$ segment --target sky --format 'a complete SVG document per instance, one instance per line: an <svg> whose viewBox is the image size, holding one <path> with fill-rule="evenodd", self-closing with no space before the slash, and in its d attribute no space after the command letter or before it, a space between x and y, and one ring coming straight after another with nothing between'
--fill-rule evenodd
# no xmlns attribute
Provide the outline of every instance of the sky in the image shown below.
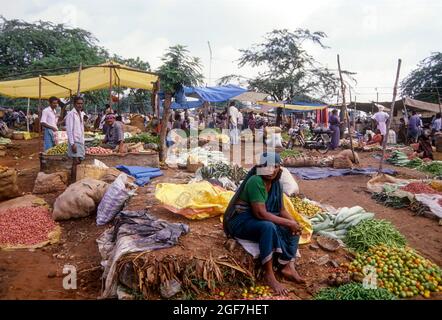
<svg viewBox="0 0 442 320"><path fill-rule="evenodd" d="M161 63L160 58L169 46L179 44L186 45L192 55L201 58L207 85L214 85L220 77L230 74L240 74L246 77L254 77L260 70L247 67L238 69L239 49L245 49L262 41L265 34L275 29L286 29L306 28L312 31L324 31L328 37L324 43L331 48L325 50L309 44L305 48L320 62L331 69L337 70L336 55L340 55L342 68L356 73L357 85L353 84L352 98L362 102L375 101L379 93L379 101L391 101L398 60L402 58L401 79L410 73L420 61L434 52L442 52L442 43L438 36L442 30L440 15L442 11L442 1L438 0L312 0L308 1L288 0L189 0L185 1L173 0L76 0L0 0L0 14L9 19L21 19L31 22L42 20L83 28L93 33L101 45L110 51L126 58L140 58L149 62L154 71ZM208 40L212 48L213 58L210 65Z"/></svg>

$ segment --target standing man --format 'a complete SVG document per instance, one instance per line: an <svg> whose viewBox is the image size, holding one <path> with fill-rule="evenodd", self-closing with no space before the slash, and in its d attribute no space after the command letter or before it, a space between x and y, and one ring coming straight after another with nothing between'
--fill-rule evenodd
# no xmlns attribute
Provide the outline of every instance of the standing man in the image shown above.
<svg viewBox="0 0 442 320"><path fill-rule="evenodd" d="M78 96L73 99L74 109L69 112L66 117L66 130L68 138L68 156L73 159L73 163L71 173L71 182L75 182L76 179L77 167L85 157L84 129L84 113L82 112L84 103L84 99Z"/></svg>
<svg viewBox="0 0 442 320"><path fill-rule="evenodd" d="M408 126L408 139L409 143L416 143L420 132L420 127L421 121L419 117L416 112L417 111L412 111L412 115L409 119Z"/></svg>
<svg viewBox="0 0 442 320"><path fill-rule="evenodd" d="M238 127L238 114L239 112L235 105L235 101L231 101L229 105L228 113L229 117L229 124L230 134L231 144L235 145L238 144L238 135L237 131Z"/></svg>
<svg viewBox="0 0 442 320"><path fill-rule="evenodd" d="M118 147L118 153L124 153L124 134L123 125L120 121L116 121L116 116L113 114L108 114L106 117L106 124L103 130L104 130L105 136L102 147L109 149L115 149Z"/></svg>
<svg viewBox="0 0 442 320"><path fill-rule="evenodd" d="M44 152L51 148L55 146L56 142L56 134L58 130L57 125L58 121L57 116L55 110L58 106L59 99L55 97L49 97L49 106L45 108L42 112L42 116L40 122L43 128L44 132Z"/></svg>
<svg viewBox="0 0 442 320"><path fill-rule="evenodd" d="M377 127L377 128L380 132L383 138L383 142L385 138L386 140L387 130L387 122L389 121L389 117L388 113L384 112L384 106L376 104L376 107L377 105L379 111L372 116L372 119L376 121Z"/></svg>

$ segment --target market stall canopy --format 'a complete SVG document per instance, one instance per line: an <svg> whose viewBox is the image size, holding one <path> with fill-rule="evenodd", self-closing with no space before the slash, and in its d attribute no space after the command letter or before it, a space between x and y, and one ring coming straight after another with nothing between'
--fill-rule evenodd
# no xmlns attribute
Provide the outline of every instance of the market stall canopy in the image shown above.
<svg viewBox="0 0 442 320"><path fill-rule="evenodd" d="M41 98L47 98L54 96L61 98L65 98L77 92L79 77L80 74L80 92L86 92L100 89L109 88L110 84L111 73L112 71L112 86L116 87L118 86L132 88L151 90L153 89L153 83L158 80L158 75L149 72L128 67L124 65L113 62L109 62L101 65L86 67L83 70L61 75L49 76L42 76L41 81ZM39 77L25 79L0 82L0 94L15 98L28 98L39 99Z"/></svg>
<svg viewBox="0 0 442 320"><path fill-rule="evenodd" d="M255 103L264 99L269 96L269 95L265 93L255 92L245 92L239 95L231 99L243 102L250 102Z"/></svg>
<svg viewBox="0 0 442 320"><path fill-rule="evenodd" d="M303 112L308 111L323 110L327 108L328 106L324 104L315 103L301 102L296 102L288 104L282 102L278 103L276 102L258 101L257 104L263 107L263 111L265 109L269 110L275 108L281 108L291 110L299 111Z"/></svg>
<svg viewBox="0 0 442 320"><path fill-rule="evenodd" d="M238 86L232 85L225 85L227 86L205 87L184 87L184 94L189 97L194 97L206 102L216 103L217 102L224 102L234 98L248 91L247 90Z"/></svg>
<svg viewBox="0 0 442 320"><path fill-rule="evenodd" d="M424 111L432 113L436 113L440 112L439 106L440 105L421 101L406 97L402 99L395 102L395 110L404 110L404 102L408 111ZM356 105L356 109L359 111L363 111L368 113L373 112L373 113L379 111L374 102L360 103L359 101ZM378 104L385 107L384 111L388 113L391 107L391 102L379 102ZM355 102L348 105L349 110L354 110L355 107ZM341 105L335 105L338 109Z"/></svg>

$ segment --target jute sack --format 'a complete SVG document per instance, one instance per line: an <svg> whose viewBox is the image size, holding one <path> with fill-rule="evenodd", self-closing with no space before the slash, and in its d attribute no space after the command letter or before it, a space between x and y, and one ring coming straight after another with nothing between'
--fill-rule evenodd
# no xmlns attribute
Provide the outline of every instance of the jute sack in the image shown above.
<svg viewBox="0 0 442 320"><path fill-rule="evenodd" d="M79 218L88 216L96 211L97 207L104 195L109 185L102 181L91 179L84 179L79 181L78 181L67 188L56 200L54 204L53 217L54 220L65 220L73 218Z"/></svg>
<svg viewBox="0 0 442 320"><path fill-rule="evenodd" d="M46 174L43 172L39 172L36 179L33 191L34 194L45 194L55 192L64 191L67 187L69 175L68 171L61 171L63 172L58 172L50 174Z"/></svg>
<svg viewBox="0 0 442 320"><path fill-rule="evenodd" d="M352 167L352 161L348 158L344 158L336 157L333 162L333 168L338 169L351 169Z"/></svg>
<svg viewBox="0 0 442 320"><path fill-rule="evenodd" d="M17 171L14 169L2 169L2 171L0 171L0 201L16 197L20 194L17 183Z"/></svg>

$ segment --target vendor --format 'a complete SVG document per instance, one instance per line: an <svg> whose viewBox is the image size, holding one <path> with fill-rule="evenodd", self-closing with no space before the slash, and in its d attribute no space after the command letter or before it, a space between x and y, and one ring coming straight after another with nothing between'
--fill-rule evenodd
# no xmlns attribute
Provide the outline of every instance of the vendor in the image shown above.
<svg viewBox="0 0 442 320"><path fill-rule="evenodd" d="M422 134L421 134L418 140L419 143L416 156L417 155L422 159L432 159L433 161L433 151L430 137L428 134L424 133Z"/></svg>
<svg viewBox="0 0 442 320"><path fill-rule="evenodd" d="M383 141L383 137L380 129L376 129L375 135L367 142L367 145L372 145L377 144L381 145Z"/></svg>
<svg viewBox="0 0 442 320"><path fill-rule="evenodd" d="M279 154L269 152L262 154L259 165L254 167L248 174L230 202L224 216L224 229L227 235L236 238L258 242L260 251L260 260L263 266L265 280L277 294L287 295L288 291L276 278L273 269L274 260L279 263L281 274L288 279L300 283L304 282L296 270L294 265L301 229L299 225L283 206L283 193L279 182L282 172L280 166L281 160Z"/></svg>
<svg viewBox="0 0 442 320"><path fill-rule="evenodd" d="M58 129L57 127L58 119L57 115L55 111L58 106L59 99L55 97L49 97L49 106L43 110L40 123L43 128L44 132L43 141L44 139L44 152L56 145L56 136Z"/></svg>
<svg viewBox="0 0 442 320"><path fill-rule="evenodd" d="M103 132L105 136L102 147L109 149L118 149L118 153L124 153L124 133L123 124L115 119L117 117L113 114L107 114L106 117L106 122L103 128Z"/></svg>

